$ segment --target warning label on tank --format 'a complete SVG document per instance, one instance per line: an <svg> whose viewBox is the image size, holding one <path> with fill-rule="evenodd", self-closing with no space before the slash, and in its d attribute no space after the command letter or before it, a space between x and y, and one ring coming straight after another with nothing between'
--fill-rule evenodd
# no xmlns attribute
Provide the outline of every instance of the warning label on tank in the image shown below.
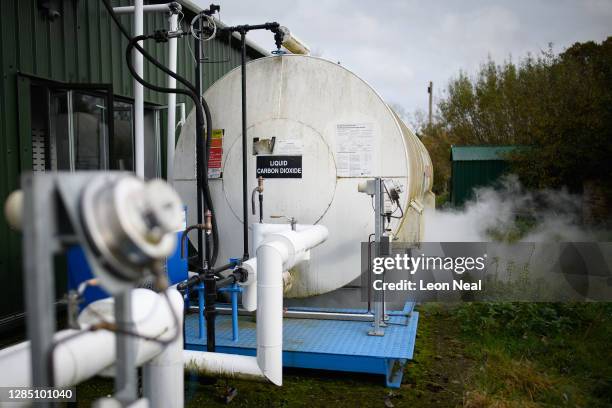
<svg viewBox="0 0 612 408"><path fill-rule="evenodd" d="M280 155L275 155L273 156L257 156L256 161L256 175L257 177L261 176L265 178L302 178L302 156L294 156L288 155L284 156Z"/></svg>
<svg viewBox="0 0 612 408"><path fill-rule="evenodd" d="M222 165L223 147L223 143L224 129L213 129L212 134L211 141L211 145L208 163L208 179L217 179L222 177Z"/></svg>
<svg viewBox="0 0 612 408"><path fill-rule="evenodd" d="M373 123L336 124L336 155L337 175L340 177L367 177L373 174L374 134Z"/></svg>

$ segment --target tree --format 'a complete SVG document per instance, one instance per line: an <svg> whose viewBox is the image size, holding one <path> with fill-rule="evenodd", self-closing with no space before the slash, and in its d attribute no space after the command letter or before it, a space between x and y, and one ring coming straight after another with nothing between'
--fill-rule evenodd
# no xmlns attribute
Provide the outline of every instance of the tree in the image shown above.
<svg viewBox="0 0 612 408"><path fill-rule="evenodd" d="M536 57L528 55L515 64L510 61L497 65L490 59L482 65L474 79L462 72L448 84L446 97L441 99L437 107L436 124L422 129L423 141L431 150L435 146L455 144L466 145L518 145L525 146L511 156L514 170L528 186L539 188L568 186L572 191L580 191L587 180L611 186L612 180L612 36L600 44L594 42L576 43L559 55L554 55L551 48ZM433 156L441 154L430 151Z"/></svg>

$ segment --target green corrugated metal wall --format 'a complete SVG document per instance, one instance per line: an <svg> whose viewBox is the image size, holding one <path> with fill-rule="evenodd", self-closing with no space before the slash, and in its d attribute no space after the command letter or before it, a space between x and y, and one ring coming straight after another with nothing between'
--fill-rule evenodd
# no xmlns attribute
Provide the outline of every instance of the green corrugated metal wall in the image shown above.
<svg viewBox="0 0 612 408"><path fill-rule="evenodd" d="M461 206L467 201L473 198L474 188L493 185L498 180L500 176L506 172L508 168L508 162L501 160L485 160L481 161L453 161L451 171L451 201L454 206Z"/></svg>
<svg viewBox="0 0 612 408"><path fill-rule="evenodd" d="M19 187L19 174L31 162L27 146L20 146L19 134L29 134L29 114L22 115L28 109L19 109L18 89L25 90L29 88L18 87L19 73L56 81L86 83L112 83L116 95L128 97L132 95L132 81L124 59L126 42L99 0L59 0L61 17L51 22L39 11L36 0L2 0L0 39L0 64L2 71L0 106L0 202L2 206L8 194ZM21 256L21 240L19 234L10 231L3 216L0 216L0 317L22 311ZM225 62L204 64L204 86L208 86L225 73L239 64L240 55L236 39L229 48L227 41L215 39L206 43L203 53L212 61L229 60ZM194 81L194 60L186 42L193 46L190 37L179 40L178 73ZM167 27L166 17L159 13L145 13L145 32ZM149 41L145 47L159 60L167 64L166 44L159 44ZM145 64L145 78L159 85L165 85L166 79L162 72ZM145 100L150 103L165 104L165 96L145 89ZM121 16L122 23L131 31L131 16ZM129 0L113 1L113 6L130 5ZM249 49L249 59L262 56L255 50ZM191 21L190 10L183 10L186 15L184 21ZM185 102L185 98L179 94L177 102ZM188 112L191 104L188 100Z"/></svg>

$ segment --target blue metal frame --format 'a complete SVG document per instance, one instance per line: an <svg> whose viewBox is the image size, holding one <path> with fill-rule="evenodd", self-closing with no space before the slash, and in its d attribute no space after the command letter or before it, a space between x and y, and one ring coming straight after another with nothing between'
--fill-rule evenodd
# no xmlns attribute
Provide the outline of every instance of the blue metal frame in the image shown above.
<svg viewBox="0 0 612 408"><path fill-rule="evenodd" d="M407 361L412 360L419 314L413 311L414 303L408 301L402 311L389 311L389 324L384 337L366 336L370 326L369 322L285 318L283 330L283 366L290 367L376 374L384 374L386 387L397 388L401 385L404 367ZM232 334L230 338L228 316L218 316L216 352L253 356L256 354L256 330L251 318L243 316L242 334L239 339L233 332L237 328L232 317ZM206 351L205 338L200 338L195 334L198 323L193 315L186 318L185 348L191 350Z"/></svg>
<svg viewBox="0 0 612 408"><path fill-rule="evenodd" d="M243 288L239 285L235 283L229 287L221 288L220 287L219 292L228 292L231 294L232 324L232 340L235 342L239 340L238 314L238 294L243 292ZM200 314L204 313L200 307Z"/></svg>

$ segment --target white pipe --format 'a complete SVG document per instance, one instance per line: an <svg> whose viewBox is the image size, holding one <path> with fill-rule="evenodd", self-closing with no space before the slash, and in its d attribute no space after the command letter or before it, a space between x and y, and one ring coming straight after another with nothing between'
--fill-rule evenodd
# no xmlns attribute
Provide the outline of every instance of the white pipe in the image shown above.
<svg viewBox="0 0 612 408"><path fill-rule="evenodd" d="M165 4L161 4L143 5L143 12L152 12L167 11L172 4L173 3L167 3ZM114 7L113 9L116 14L129 14L134 12L136 6L121 6L119 7Z"/></svg>
<svg viewBox="0 0 612 408"><path fill-rule="evenodd" d="M283 35L282 44L287 50L294 54L308 55L310 54L310 50L309 46L299 39L290 33L290 30L286 27L281 26L280 29Z"/></svg>
<svg viewBox="0 0 612 408"><path fill-rule="evenodd" d="M154 408L182 408L184 405L184 378L183 355L183 338L182 331L179 327L180 335L158 355L143 366L143 382L144 396L149 400L149 407ZM181 328L182 327L183 315L183 303L181 300L180 304L181 308L175 311L180 317ZM173 293L180 294L175 289Z"/></svg>
<svg viewBox="0 0 612 408"><path fill-rule="evenodd" d="M167 95L168 107L167 134L167 162L166 179L168 183L173 184L173 171L174 165L175 143L176 119L176 94L172 93ZM177 38L170 38L168 41L168 55L169 61L168 66L169 70L176 72L177 68ZM178 29L178 14L174 13L169 16L169 31L174 31ZM167 83L168 88L176 89L176 79L169 75Z"/></svg>
<svg viewBox="0 0 612 408"><path fill-rule="evenodd" d="M251 240L252 248L250 248L252 253L256 253L257 248L264 240L269 234L287 231L291 231L291 225L288 223L252 223L251 226ZM312 227L312 224L296 224L296 229L298 232Z"/></svg>
<svg viewBox="0 0 612 408"><path fill-rule="evenodd" d="M255 257L243 263L243 267L248 270L248 278L246 282L239 284L243 287L242 298L242 305L244 309L251 312L257 310L257 284L251 284L257 281L257 262ZM253 223L252 228L251 240L252 246L251 252L255 253L263 241L271 234L282 232L287 232L291 231L291 225L286 223L275 224L271 223ZM313 225L301 224L297 224L295 229L299 232L309 229ZM290 276L286 271L283 272L284 290L290 283Z"/></svg>
<svg viewBox="0 0 612 408"><path fill-rule="evenodd" d="M135 145L135 170L137 176L144 178L144 87L135 79L133 80L134 94L134 101ZM133 35L138 36L143 34L143 0L134 0L134 15L133 19L134 29ZM143 56L135 47L132 52L134 68L137 74L143 78ZM137 43L143 47L143 41Z"/></svg>
<svg viewBox="0 0 612 408"><path fill-rule="evenodd" d="M204 376L214 376L221 375L225 377L249 380L265 381L266 379L261 370L255 357L239 355L210 352L205 352L185 350L183 353L186 370Z"/></svg>
<svg viewBox="0 0 612 408"><path fill-rule="evenodd" d="M115 334L106 330L89 331L63 330L54 335L55 342L80 332L79 335L56 346L53 356L55 387L61 387L75 385L92 377L113 364L116 358ZM174 319L164 297L146 289L135 289L132 294L132 319L137 333L162 339L169 339L176 331ZM0 350L0 385L8 387L30 387L32 383L30 342L28 341ZM114 298L108 298L90 304L78 318L84 329L99 321L101 316L108 321L114 321ZM137 339L137 349L136 364L140 366L162 352L163 348L159 343ZM182 320L183 299L178 291L170 289L169 294L175 314ZM178 353L182 348L182 340L179 344Z"/></svg>
<svg viewBox="0 0 612 408"><path fill-rule="evenodd" d="M273 241L262 245L257 249L258 269L263 272L258 276L257 286L258 304L256 315L257 327L256 333L257 337L257 352L256 357L258 365L266 377L273 383L277 385L282 385L282 344L283 338L282 334L283 328L283 265L286 260L284 254L288 252L282 243L278 241Z"/></svg>
<svg viewBox="0 0 612 408"><path fill-rule="evenodd" d="M265 238L260 247L272 241L279 241L285 243L284 247L288 252L284 261L284 270L288 270L304 259L308 259L310 249L325 241L328 235L328 231L326 227L319 225L315 225L300 231L286 231L278 233L274 233L270 234ZM259 271L259 262L258 269Z"/></svg>
<svg viewBox="0 0 612 408"><path fill-rule="evenodd" d="M287 231L271 234L257 248L256 278L257 282L257 357L237 356L228 354L185 351L183 355L186 369L210 375L218 375L235 378L266 379L277 385L282 385L282 339L283 317L283 271L294 266L294 262L299 261L312 248L325 241L328 235L328 229L322 226L314 226L300 231Z"/></svg>
<svg viewBox="0 0 612 408"><path fill-rule="evenodd" d="M246 281L238 284L243 288L242 296L242 305L244 309L250 312L255 311L257 307L257 258L252 258L242 263L241 267L245 269L248 273L248 277Z"/></svg>

